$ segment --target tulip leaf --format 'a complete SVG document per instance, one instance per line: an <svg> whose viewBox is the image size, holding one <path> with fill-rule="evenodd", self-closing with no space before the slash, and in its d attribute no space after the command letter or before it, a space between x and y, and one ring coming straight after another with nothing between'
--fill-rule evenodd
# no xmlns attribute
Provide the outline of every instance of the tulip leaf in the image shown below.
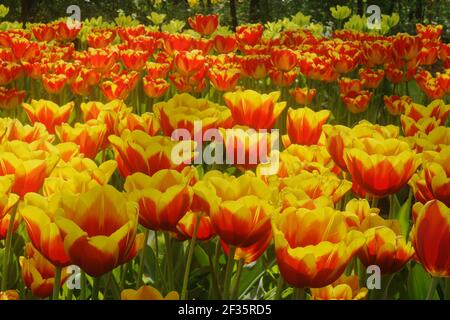
<svg viewBox="0 0 450 320"><path fill-rule="evenodd" d="M397 215L397 219L399 220L401 231L406 240L408 239L410 224L410 216L412 204L412 193L410 193L407 200L400 208Z"/></svg>
<svg viewBox="0 0 450 320"><path fill-rule="evenodd" d="M203 248L199 245L196 245L194 251L194 256L197 262L201 267L205 267L209 266L209 259L207 254Z"/></svg>
<svg viewBox="0 0 450 320"><path fill-rule="evenodd" d="M409 299L417 300L421 300L426 299L428 291L431 285L432 279L431 277L424 269L421 264L415 264L411 269L409 274L408 281L408 291ZM434 294L433 299L439 299L437 291Z"/></svg>

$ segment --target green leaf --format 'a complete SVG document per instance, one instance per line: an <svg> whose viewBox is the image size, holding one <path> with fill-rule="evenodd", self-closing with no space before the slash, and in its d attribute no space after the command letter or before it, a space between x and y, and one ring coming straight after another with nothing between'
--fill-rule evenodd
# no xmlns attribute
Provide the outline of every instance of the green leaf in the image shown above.
<svg viewBox="0 0 450 320"><path fill-rule="evenodd" d="M431 285L432 279L431 277L424 269L420 264L415 264L411 269L408 279L408 289L409 299L418 300L422 300L426 298L429 289ZM439 299L437 291L434 294L433 299Z"/></svg>
<svg viewBox="0 0 450 320"><path fill-rule="evenodd" d="M406 202L401 206L399 212L398 210L397 219L399 220L401 231L407 241L409 235L410 223L410 219L412 203L412 193L410 193Z"/></svg>
<svg viewBox="0 0 450 320"><path fill-rule="evenodd" d="M204 250L200 245L196 245L194 251L194 256L196 260L201 267L205 267L209 266L209 259L207 254Z"/></svg>

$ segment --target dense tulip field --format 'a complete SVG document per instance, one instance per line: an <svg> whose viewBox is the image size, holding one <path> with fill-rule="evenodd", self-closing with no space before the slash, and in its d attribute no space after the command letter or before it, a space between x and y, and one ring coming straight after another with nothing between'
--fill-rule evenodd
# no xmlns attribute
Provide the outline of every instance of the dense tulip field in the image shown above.
<svg viewBox="0 0 450 320"><path fill-rule="evenodd" d="M217 15L194 15L185 23L164 20L164 15L153 12L147 26L121 14L113 23L94 18L80 22L63 18L55 22L25 25L4 21L0 25L0 299L125 299L322 299L450 299L450 103L450 44L441 41L443 26L418 24L414 34L389 32L398 22L398 15L383 16L380 30L367 28L363 17L352 16L347 7L331 8L336 25L330 33L301 13L272 23L239 25L235 30L221 25ZM0 16L7 16L8 8L0 5Z"/></svg>

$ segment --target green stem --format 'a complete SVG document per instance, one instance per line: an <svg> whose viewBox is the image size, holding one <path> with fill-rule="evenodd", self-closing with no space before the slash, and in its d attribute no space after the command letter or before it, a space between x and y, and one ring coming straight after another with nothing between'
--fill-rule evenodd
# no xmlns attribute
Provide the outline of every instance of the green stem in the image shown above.
<svg viewBox="0 0 450 320"><path fill-rule="evenodd" d="M5 242L5 248L3 260L2 273L1 290L3 291L7 290L8 282L10 258L11 254L12 234L13 236L14 223L16 215L17 209L17 203L12 210L10 215L10 219Z"/></svg>
<svg viewBox="0 0 450 320"><path fill-rule="evenodd" d="M294 294L293 296L294 300L305 300L305 289L303 288L294 288Z"/></svg>
<svg viewBox="0 0 450 320"><path fill-rule="evenodd" d="M229 249L229 253L227 261L226 269L224 286L223 290L223 294L224 300L226 300L230 299L230 290L231 278L233 269L234 261L234 256L236 248L234 246L230 246Z"/></svg>
<svg viewBox="0 0 450 320"><path fill-rule="evenodd" d="M280 273L277 282L277 289L275 297L275 300L281 300L282 298L282 294L284 287L284 280L281 275Z"/></svg>
<svg viewBox="0 0 450 320"><path fill-rule="evenodd" d="M138 274L136 284L137 282L137 288L141 287L141 286L143 282L142 276L143 276L144 263L146 254L146 248L148 240L149 234L149 229L146 228L144 234L144 244L141 255L141 259L140 260Z"/></svg>
<svg viewBox="0 0 450 320"><path fill-rule="evenodd" d="M395 198L394 200L395 195L389 195L389 219L393 219L395 218L394 213L394 202Z"/></svg>
<svg viewBox="0 0 450 320"><path fill-rule="evenodd" d="M96 277L94 278L93 279L93 285L92 296L92 300L98 300L98 296L100 283L101 277Z"/></svg>
<svg viewBox="0 0 450 320"><path fill-rule="evenodd" d="M171 291L175 289L174 287L173 272L173 265L171 247L171 241L170 236L166 231L164 234L166 249L167 265L168 287L168 291Z"/></svg>
<svg viewBox="0 0 450 320"><path fill-rule="evenodd" d="M80 299L82 300L86 300L87 294L86 295L87 287L87 281L85 272L82 269L81 272L80 277L81 287Z"/></svg>
<svg viewBox="0 0 450 320"><path fill-rule="evenodd" d="M389 288L392 281L395 275L396 274L390 274L387 278L386 284L385 287L382 298L382 300L387 300L389 292Z"/></svg>
<svg viewBox="0 0 450 320"><path fill-rule="evenodd" d="M209 299L213 299L212 298L211 294L214 293L216 294L215 298L216 297L218 296L221 300L221 296L219 288L218 278L216 270L217 270L217 267L214 260L213 259L211 254L210 249L208 251L207 249L210 268L211 276L211 286L213 290L209 293ZM215 255L217 256L218 253L217 246L216 247ZM221 241L217 241L218 245ZM220 249L220 244L219 247Z"/></svg>
<svg viewBox="0 0 450 320"><path fill-rule="evenodd" d="M434 277L432 277L432 281L429 288L426 298L426 300L431 300L433 297L436 290L439 279L440 278Z"/></svg>
<svg viewBox="0 0 450 320"><path fill-rule="evenodd" d="M55 266L54 281L53 289L53 293L52 300L58 300L59 298L60 288L61 278L61 274L62 268L59 266Z"/></svg>
<svg viewBox="0 0 450 320"><path fill-rule="evenodd" d="M189 245L189 249L188 254L185 271L183 279L182 289L181 294L181 300L186 300L187 298L187 289L192 260L195 247L198 229L200 222L200 218L196 213L195 218L195 223L193 235L191 241Z"/></svg>
<svg viewBox="0 0 450 320"><path fill-rule="evenodd" d="M65 300L72 300L73 294L73 289L69 289L66 298L65 296Z"/></svg>
<svg viewBox="0 0 450 320"><path fill-rule="evenodd" d="M243 269L243 267L245 263L245 259L241 259L238 261L236 275L235 274L235 279L231 292L231 299L237 299L237 295L238 293L240 280Z"/></svg>

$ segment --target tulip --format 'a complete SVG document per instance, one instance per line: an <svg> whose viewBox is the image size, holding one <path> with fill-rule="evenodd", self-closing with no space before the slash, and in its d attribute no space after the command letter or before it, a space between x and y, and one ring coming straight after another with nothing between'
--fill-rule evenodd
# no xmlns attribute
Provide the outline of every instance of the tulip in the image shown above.
<svg viewBox="0 0 450 320"><path fill-rule="evenodd" d="M316 199L323 196L329 197L336 205L351 188L351 184L350 181L338 179L335 175L330 173L326 174L322 174L306 172L301 172L295 176L289 177L282 180L282 185L285 186L287 190L298 190L302 192L311 199Z"/></svg>
<svg viewBox="0 0 450 320"><path fill-rule="evenodd" d="M20 105L25 98L26 94L26 92L22 90L12 89L7 89L3 87L0 87L0 109L6 110L10 110L14 109L19 105Z"/></svg>
<svg viewBox="0 0 450 320"><path fill-rule="evenodd" d="M204 15L198 14L193 17L188 18L188 22L192 29L194 30L203 36L207 36L210 35L215 32L217 28L219 23L219 19L218 15Z"/></svg>
<svg viewBox="0 0 450 320"><path fill-rule="evenodd" d="M260 80L266 77L268 73L271 68L271 59L269 55L250 55L242 57L240 60L242 69L244 75L251 78L255 80Z"/></svg>
<svg viewBox="0 0 450 320"><path fill-rule="evenodd" d="M98 277L133 259L143 244L143 239L141 235L136 236L138 213L138 205L134 202L128 201L124 195L111 186L97 186L84 193L78 195L63 193L61 199L61 209L55 217L55 222L63 237L65 250L71 261L91 276Z"/></svg>
<svg viewBox="0 0 450 320"><path fill-rule="evenodd" d="M264 237L263 237L258 241L254 244L247 247L239 247L235 248L235 251L233 259L237 261L242 261L243 259L244 264L249 264L255 262L266 250L272 241L272 234L270 234ZM230 255L230 246L225 242L221 239L221 244L225 254L228 256Z"/></svg>
<svg viewBox="0 0 450 320"><path fill-rule="evenodd" d="M378 140L371 138L360 139L360 145L344 149L344 160L354 182L361 186L364 190L375 196L382 197L393 194L400 190L409 180L416 170L419 164L419 160L406 142L395 139Z"/></svg>
<svg viewBox="0 0 450 320"><path fill-rule="evenodd" d="M424 205L420 203L416 203L413 207L413 215L416 219L410 235L416 254L416 256L427 272L434 277L450 277L450 261L448 258L450 239L450 209L443 203L438 200L433 200L428 202Z"/></svg>
<svg viewBox="0 0 450 320"><path fill-rule="evenodd" d="M431 193L434 199L436 199L442 202L447 206L450 206L450 166L449 168L450 160L450 146L444 146L439 153L440 154L435 155L431 161L427 161L423 164L424 170L424 175L426 183L428 189Z"/></svg>
<svg viewBox="0 0 450 320"><path fill-rule="evenodd" d="M160 125L159 121L153 113L147 112L139 116L133 113L129 113L120 120L118 124L117 133L121 136L125 130L134 131L139 130L144 132L151 136L155 136L160 130Z"/></svg>
<svg viewBox="0 0 450 320"><path fill-rule="evenodd" d="M35 192L39 191L43 184L45 178L49 176L59 160L59 156L56 154L34 149L35 145L26 143L21 141L15 140L16 141L7 142L0 145L0 176L9 175L14 175L15 179L11 191L22 197L29 192Z"/></svg>
<svg viewBox="0 0 450 320"><path fill-rule="evenodd" d="M316 289L314 288L311 289L311 295L313 300L361 300L365 299L368 293L368 288L359 288L359 280L357 275L347 276L343 275L333 283L325 287Z"/></svg>
<svg viewBox="0 0 450 320"><path fill-rule="evenodd" d="M273 66L281 71L286 72L291 71L297 64L297 56L295 52L293 50L289 49L279 49L275 48L277 49L273 49L271 53Z"/></svg>
<svg viewBox="0 0 450 320"><path fill-rule="evenodd" d="M141 173L135 173L127 178L124 187L129 199L139 204L139 223L148 229L154 230L175 231L178 223L188 210L192 201L193 193L192 188L188 185L189 180L186 176L174 170L160 170L151 177Z"/></svg>
<svg viewBox="0 0 450 320"><path fill-rule="evenodd" d="M120 57L122 62L128 70L141 71L144 66L148 58L148 52L144 51L128 49L129 50L124 50L120 52Z"/></svg>
<svg viewBox="0 0 450 320"><path fill-rule="evenodd" d="M401 96L392 95L394 96L384 96L384 103L387 109L391 115L397 116L405 112L406 108L407 105L411 104L412 101L410 96L405 96L399 97Z"/></svg>
<svg viewBox="0 0 450 320"><path fill-rule="evenodd" d="M30 121L32 124L39 123L44 124L50 134L55 134L55 127L67 122L70 116L75 105L75 102L70 102L60 107L52 101L44 100L36 100L32 99L31 104L23 103L22 105L26 112Z"/></svg>
<svg viewBox="0 0 450 320"><path fill-rule="evenodd" d="M285 108L286 106L286 102L277 102L280 96L280 92L273 92L269 94L260 94L251 90L244 90L246 91L228 92L224 94L224 99L226 104L231 111L235 124L247 126L256 129L272 129L277 119Z"/></svg>
<svg viewBox="0 0 450 320"><path fill-rule="evenodd" d="M316 112L306 107L304 108L295 109L289 108L287 116L287 129L289 140L293 143L303 145L313 145L317 144L322 133L322 127L326 122L331 114L330 110L324 110Z"/></svg>
<svg viewBox="0 0 450 320"><path fill-rule="evenodd" d="M21 256L19 259L22 277L25 284L31 291L33 295L42 298L46 298L52 295L55 279L55 267L47 260L29 243L26 246L25 250L27 257ZM64 268L62 272L62 276L60 280L60 286L65 282L69 275Z"/></svg>
<svg viewBox="0 0 450 320"><path fill-rule="evenodd" d="M126 289L121 292L121 300L179 300L179 295L176 291L169 292L164 298L158 290L151 286L143 286L136 290L130 289Z"/></svg>
<svg viewBox="0 0 450 320"><path fill-rule="evenodd" d="M166 78L168 73L170 70L171 66L169 63L165 63L147 62L145 68L147 72L147 75L152 77L153 78L162 78L162 79Z"/></svg>
<svg viewBox="0 0 450 320"><path fill-rule="evenodd" d="M261 39L264 29L263 25L261 24L251 24L249 25L242 25L237 27L236 30L236 37L239 42L242 43L253 46L259 43Z"/></svg>
<svg viewBox="0 0 450 320"><path fill-rule="evenodd" d="M362 83L365 88L376 89L380 84L383 79L385 74L384 70L380 69L379 70L365 69L364 68L359 70L359 75L361 79Z"/></svg>
<svg viewBox="0 0 450 320"><path fill-rule="evenodd" d="M358 231L348 229L342 213L331 208L321 208L310 210L303 208L289 208L280 213L274 213L272 217L272 225L275 244L276 256L280 272L284 279L288 284L298 288L320 288L331 284L341 276L350 261L364 244L364 236Z"/></svg>
<svg viewBox="0 0 450 320"><path fill-rule="evenodd" d="M20 300L20 298L19 293L15 290L7 290L5 291L0 291L0 300Z"/></svg>
<svg viewBox="0 0 450 320"><path fill-rule="evenodd" d="M216 90L221 91L232 91L236 86L241 74L240 70L236 68L232 69L221 69L214 66L208 70L208 77Z"/></svg>
<svg viewBox="0 0 450 320"><path fill-rule="evenodd" d="M186 93L182 94L178 94L168 101L155 104L153 107L155 114L159 121L165 135L171 136L176 129L187 129L193 138L198 134L202 135L207 129L214 128L223 127L227 128L231 125L232 119L230 110L225 107L209 101L205 99L198 99ZM194 123L201 121L201 128L196 128ZM196 129L201 129L201 132L195 132Z"/></svg>
<svg viewBox="0 0 450 320"><path fill-rule="evenodd" d="M162 169L173 169L181 171L187 165L185 162L194 158L195 155L193 151L194 147L194 143L190 141L183 142L192 149L192 153L187 155L178 163L172 162L172 150L182 142L173 141L168 137L158 136L152 137L140 130L131 132L126 129L120 137L114 135L109 137L110 142L115 153L117 163L120 174L124 177L137 172L141 172L150 175L152 175Z"/></svg>
<svg viewBox="0 0 450 320"><path fill-rule="evenodd" d="M358 92L362 90L363 83L361 80L357 79L352 79L344 77L343 77L338 81L339 85L339 90L341 94L346 95L350 93L351 92Z"/></svg>
<svg viewBox="0 0 450 320"><path fill-rule="evenodd" d="M145 94L150 98L155 99L153 98L158 98L165 94L168 89L170 85L166 80L162 79L154 79L148 76L143 78L143 82L144 90Z"/></svg>
<svg viewBox="0 0 450 320"><path fill-rule="evenodd" d="M42 77L42 83L44 87L45 90L50 94L59 94L63 89L68 80L66 75L62 74L43 74Z"/></svg>
<svg viewBox="0 0 450 320"><path fill-rule="evenodd" d="M290 90L290 93L294 98L297 103L301 105L310 105L317 93L317 89L303 88L297 88Z"/></svg>
<svg viewBox="0 0 450 320"><path fill-rule="evenodd" d="M355 92L357 91L352 91L347 94L341 94L340 96L343 102L350 112L355 113L361 113L365 111L366 110L373 95L373 93L363 90L364 91Z"/></svg>
<svg viewBox="0 0 450 320"><path fill-rule="evenodd" d="M57 213L61 199L58 193L47 198L35 193L28 193L19 207L19 212L23 217L29 238L33 244L34 248L55 266L65 267L69 265L71 261L64 250L63 238L55 222L55 216Z"/></svg>
<svg viewBox="0 0 450 320"><path fill-rule="evenodd" d="M59 127L56 128L56 133L59 138L61 142L73 142L80 145L80 152L84 154L87 158L95 158L95 157L104 143L106 132L106 125L94 120L84 124L76 123L74 128L67 124L63 124Z"/></svg>
<svg viewBox="0 0 450 320"><path fill-rule="evenodd" d="M392 274L402 269L405 265L414 255L414 250L410 242L406 242L405 238L400 231L400 223L396 220L385 220L379 216L375 215L365 220L362 224L361 232L362 230L366 239L364 246L360 249L359 257L364 266L376 265L379 266L382 274Z"/></svg>
<svg viewBox="0 0 450 320"><path fill-rule="evenodd" d="M214 47L216 51L220 54L226 54L232 52L234 52L237 48L237 43L236 39L234 35L221 35L219 34L214 37Z"/></svg>

